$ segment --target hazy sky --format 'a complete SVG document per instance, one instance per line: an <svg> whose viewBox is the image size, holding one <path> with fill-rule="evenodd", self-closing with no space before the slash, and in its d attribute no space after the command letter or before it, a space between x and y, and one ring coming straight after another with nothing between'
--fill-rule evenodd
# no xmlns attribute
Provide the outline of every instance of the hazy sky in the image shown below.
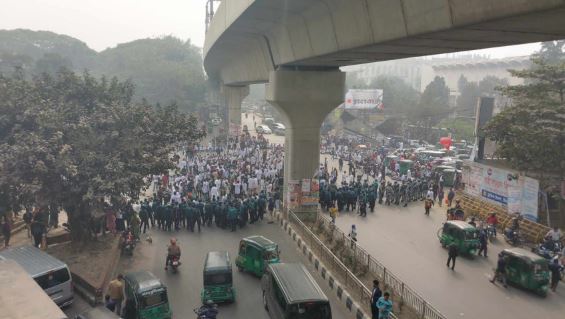
<svg viewBox="0 0 565 319"><path fill-rule="evenodd" d="M205 0L0 0L0 29L11 29L22 28L36 30L46 30L71 36L87 43L88 46L98 51L137 39L165 35L173 35L185 40L190 38L192 42L198 46L202 47L204 40ZM482 50L477 51L482 54L487 54L494 58L513 56L528 55L540 48L538 43L517 46Z"/></svg>

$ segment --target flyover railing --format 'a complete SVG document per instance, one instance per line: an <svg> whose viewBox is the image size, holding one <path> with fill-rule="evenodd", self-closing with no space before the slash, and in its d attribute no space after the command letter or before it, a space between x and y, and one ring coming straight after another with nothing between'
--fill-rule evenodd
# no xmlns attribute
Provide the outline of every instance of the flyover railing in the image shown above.
<svg viewBox="0 0 565 319"><path fill-rule="evenodd" d="M355 297L368 307L370 303L371 291L350 269L354 269L371 279L377 278L384 287L383 288L391 293L396 304L395 309L403 318L446 319L442 314L414 290L401 280L387 268L351 239L346 234L333 224L329 218L320 213L316 213L315 223L312 229L322 231L327 239L336 245L340 245L348 251L341 258L337 257L327 245L307 226L301 221L295 213L289 212L289 219L290 223L296 226L296 231L311 244L312 249L320 254L324 262L331 263L334 268L334 273L345 279L345 283L352 289ZM348 267L343 263L343 258L347 258ZM370 284L370 279L366 284Z"/></svg>

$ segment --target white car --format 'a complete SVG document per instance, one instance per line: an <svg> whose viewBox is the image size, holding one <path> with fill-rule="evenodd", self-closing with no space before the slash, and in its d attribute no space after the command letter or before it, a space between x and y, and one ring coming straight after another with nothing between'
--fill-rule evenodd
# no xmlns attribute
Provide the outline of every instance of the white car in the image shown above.
<svg viewBox="0 0 565 319"><path fill-rule="evenodd" d="M286 130L285 126L281 123L275 123L274 126L273 132L278 135L285 135L285 130Z"/></svg>
<svg viewBox="0 0 565 319"><path fill-rule="evenodd" d="M212 118L211 121L211 123L215 126L219 125L222 121L221 118Z"/></svg>
<svg viewBox="0 0 565 319"><path fill-rule="evenodd" d="M272 134L272 132L270 128L266 125L257 125L256 130L257 133L264 134Z"/></svg>

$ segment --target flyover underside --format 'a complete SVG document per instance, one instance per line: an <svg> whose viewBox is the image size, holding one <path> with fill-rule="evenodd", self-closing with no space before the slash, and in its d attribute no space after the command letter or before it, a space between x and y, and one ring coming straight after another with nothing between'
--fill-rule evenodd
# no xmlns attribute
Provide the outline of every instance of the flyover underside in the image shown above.
<svg viewBox="0 0 565 319"><path fill-rule="evenodd" d="M541 12L490 22L410 37L352 49L345 50L292 62L283 65L292 66L342 66L415 57L480 49L544 41L548 41L565 38L565 8Z"/></svg>
<svg viewBox="0 0 565 319"><path fill-rule="evenodd" d="M565 0L539 0L535 1L519 0L430 0L426 1L404 0L315 0L309 1L241 0L234 3L246 2L247 6L238 13L231 12L227 1L223 11L219 10L206 39L204 64L209 76L229 85L243 85L253 83L268 82L268 73L281 67L299 67L303 69L319 69L413 57L565 38Z"/></svg>

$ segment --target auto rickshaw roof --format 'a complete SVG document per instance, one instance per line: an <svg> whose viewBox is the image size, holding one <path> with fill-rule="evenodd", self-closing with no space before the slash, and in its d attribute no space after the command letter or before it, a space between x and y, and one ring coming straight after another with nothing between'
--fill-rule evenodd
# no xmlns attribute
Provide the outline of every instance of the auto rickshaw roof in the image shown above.
<svg viewBox="0 0 565 319"><path fill-rule="evenodd" d="M262 249L269 249L276 248L277 245L275 243L268 239L263 236L252 236L244 238L242 240L248 243L256 246Z"/></svg>
<svg viewBox="0 0 565 319"><path fill-rule="evenodd" d="M207 253L205 260L204 267L204 272L216 272L220 271L224 272L227 271L231 272L231 264L228 252L224 251L213 251Z"/></svg>
<svg viewBox="0 0 565 319"><path fill-rule="evenodd" d="M515 247L514 248L510 248L506 249L503 250L503 254L509 255L523 259L527 260L532 263L547 263L546 259L530 251L521 248Z"/></svg>
<svg viewBox="0 0 565 319"><path fill-rule="evenodd" d="M447 221L447 223L456 227L460 229L467 230L473 230L477 229L465 221L455 220L450 220L452 221Z"/></svg>
<svg viewBox="0 0 565 319"><path fill-rule="evenodd" d="M269 266L272 271L272 274L277 280L280 285L281 290L283 291L288 303L304 302L311 301L328 300L328 298L317 284L303 264L297 263L280 263L278 264L270 264ZM309 278L309 280L305 280L305 278Z"/></svg>
<svg viewBox="0 0 565 319"><path fill-rule="evenodd" d="M137 293L141 293L149 291L154 289L161 288L165 288L162 282L152 273L148 271L140 271L134 272L129 273L124 276L125 280L129 282L133 289Z"/></svg>

